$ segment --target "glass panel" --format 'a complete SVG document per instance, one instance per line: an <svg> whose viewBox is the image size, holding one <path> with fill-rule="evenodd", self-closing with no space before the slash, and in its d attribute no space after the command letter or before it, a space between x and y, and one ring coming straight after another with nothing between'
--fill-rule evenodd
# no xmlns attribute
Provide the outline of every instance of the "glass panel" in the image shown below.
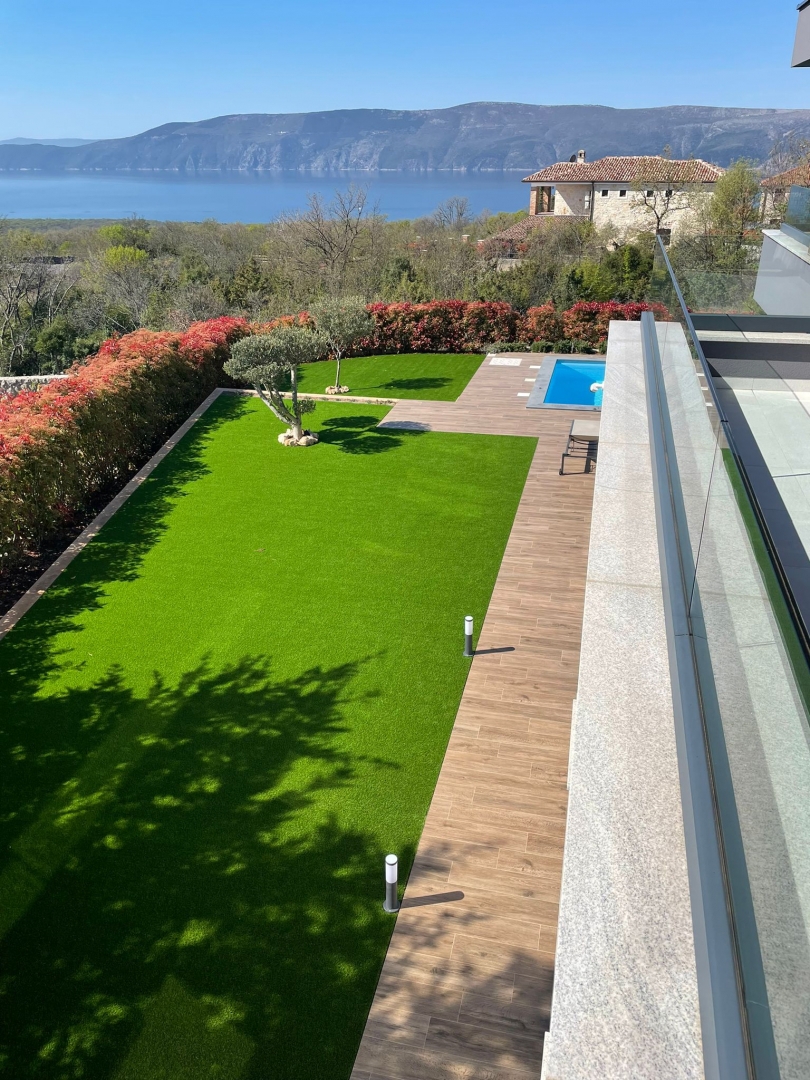
<svg viewBox="0 0 810 1080"><path fill-rule="evenodd" d="M672 431L678 487L676 508L684 543L683 551L708 750L712 767L750 1038L757 1076L801 1080L810 1077L810 734L807 705L810 696L810 669L790 605L794 601L769 554L749 492L757 499L748 474L741 473L728 439L734 437L734 425L728 426L724 402L746 392L718 377L715 384L679 302L675 286L659 249L652 279L652 299L665 306L656 314L664 385ZM810 455L810 413L790 388L779 389L780 377L773 378L774 388L761 394L759 421L751 405L747 434L772 439L781 449ZM795 477L797 492L807 478Z"/></svg>
<svg viewBox="0 0 810 1080"><path fill-rule="evenodd" d="M791 185L789 195L787 209L785 216L785 223L810 234L810 188L796 185Z"/></svg>

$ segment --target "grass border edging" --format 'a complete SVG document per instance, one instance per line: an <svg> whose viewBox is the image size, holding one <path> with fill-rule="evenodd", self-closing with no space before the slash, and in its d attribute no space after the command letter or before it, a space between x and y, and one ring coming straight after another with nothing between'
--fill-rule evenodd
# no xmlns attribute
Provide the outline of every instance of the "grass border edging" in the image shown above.
<svg viewBox="0 0 810 1080"><path fill-rule="evenodd" d="M53 583L61 573L98 533L103 526L131 496L221 394L226 391L222 388L217 388L203 401L137 473L33 584L0 620L0 641Z"/></svg>

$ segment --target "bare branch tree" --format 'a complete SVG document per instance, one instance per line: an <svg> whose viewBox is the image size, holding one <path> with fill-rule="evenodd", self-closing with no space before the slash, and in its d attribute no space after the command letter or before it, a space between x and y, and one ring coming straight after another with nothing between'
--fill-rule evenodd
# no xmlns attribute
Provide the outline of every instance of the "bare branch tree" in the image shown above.
<svg viewBox="0 0 810 1080"><path fill-rule="evenodd" d="M47 254L42 241L22 231L6 230L0 234L0 366L4 372L11 371L24 357L28 346L43 325L50 325L59 313L79 279L79 269L71 262Z"/></svg>
<svg viewBox="0 0 810 1080"><path fill-rule="evenodd" d="M693 208L695 202L696 187L682 181L680 163L672 161L670 146L665 146L661 158L650 158L646 167L632 184L635 195L635 204L645 212L654 228L655 234L666 234L675 216Z"/></svg>
<svg viewBox="0 0 810 1080"><path fill-rule="evenodd" d="M469 210L469 200L465 197L453 196L438 205L433 214L433 221L442 228L454 229L466 224L470 221Z"/></svg>
<svg viewBox="0 0 810 1080"><path fill-rule="evenodd" d="M309 195L309 209L302 214L283 218L282 223L301 245L293 245L292 257L299 270L312 272L311 257L315 257L316 268L332 287L341 290L351 261L357 252L366 222L367 191L351 184L345 192L338 191L328 204L317 194Z"/></svg>

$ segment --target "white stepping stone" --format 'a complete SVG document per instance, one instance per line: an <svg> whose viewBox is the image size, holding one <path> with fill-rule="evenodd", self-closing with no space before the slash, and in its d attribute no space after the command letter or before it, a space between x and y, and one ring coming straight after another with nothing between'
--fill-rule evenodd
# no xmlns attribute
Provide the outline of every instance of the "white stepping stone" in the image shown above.
<svg viewBox="0 0 810 1080"><path fill-rule="evenodd" d="M517 367L521 365L521 359L512 357L503 357L495 356L490 359L490 366L498 366Z"/></svg>
<svg viewBox="0 0 810 1080"><path fill-rule="evenodd" d="M526 398L530 397L530 393L526 392L518 392L517 396L522 398Z"/></svg>

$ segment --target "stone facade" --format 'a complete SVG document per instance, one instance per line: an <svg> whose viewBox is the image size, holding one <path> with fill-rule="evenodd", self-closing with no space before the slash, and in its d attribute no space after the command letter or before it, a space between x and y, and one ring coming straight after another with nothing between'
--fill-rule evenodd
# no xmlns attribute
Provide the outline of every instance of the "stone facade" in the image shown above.
<svg viewBox="0 0 810 1080"><path fill-rule="evenodd" d="M529 214L541 213L540 206L548 206L547 192L553 189L553 213L555 217L573 216L592 220L599 227L612 226L618 238L625 238L643 231L655 231L657 219L650 203L663 213L660 229L675 235L694 226L701 206L710 198L716 182L723 173L721 168L700 160L673 161L662 157L613 157L587 163L584 151L579 151L575 158L546 168L523 181L531 184Z"/></svg>
<svg viewBox="0 0 810 1080"><path fill-rule="evenodd" d="M599 227L612 226L621 237L655 229L656 216L645 203L644 194L626 183L608 183L574 184L562 183L556 187L553 216L575 216L589 218ZM701 185L701 190L677 192L670 201L669 211L663 216L662 227L674 235L694 225L700 205L710 198L711 192L704 189L714 185ZM665 198L663 190L647 189L655 193L646 199L660 207ZM530 216L540 212L532 208L538 203L533 188L529 210Z"/></svg>
<svg viewBox="0 0 810 1080"><path fill-rule="evenodd" d="M654 231L657 217L645 203L644 193L622 183L604 183L595 186L592 219L597 227L612 226L621 238L643 231ZM669 201L669 211L665 214L661 224L662 230L669 230L673 236L695 227L696 221L701 204L705 204L711 196L711 190L681 191L674 189L675 193ZM647 197L647 201L661 212L665 199L664 192L652 187L653 194Z"/></svg>

